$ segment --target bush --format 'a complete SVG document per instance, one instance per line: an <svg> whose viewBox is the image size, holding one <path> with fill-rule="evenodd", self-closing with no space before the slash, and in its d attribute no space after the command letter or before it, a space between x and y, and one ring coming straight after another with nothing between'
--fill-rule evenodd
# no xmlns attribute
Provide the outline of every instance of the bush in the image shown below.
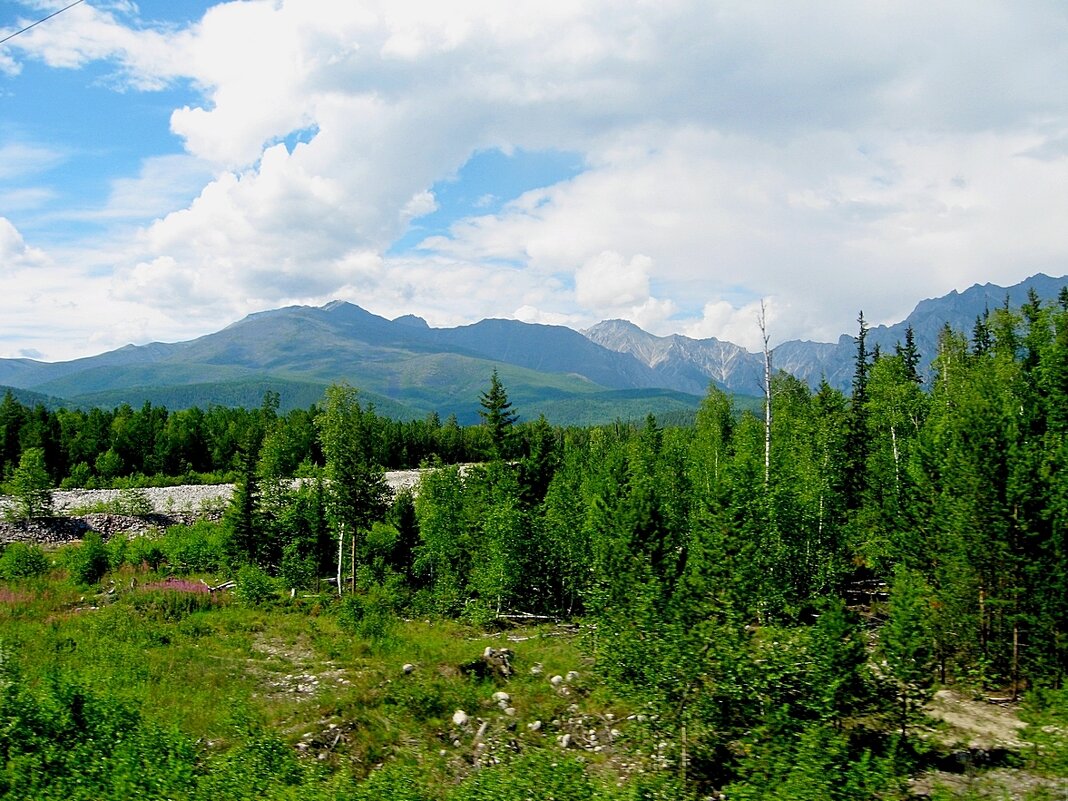
<svg viewBox="0 0 1068 801"><path fill-rule="evenodd" d="M372 643L381 644L390 638L396 626L397 593L389 585L371 584L364 592L343 597L338 615L338 622L341 627Z"/></svg>
<svg viewBox="0 0 1068 801"><path fill-rule="evenodd" d="M51 564L47 556L39 546L20 542L14 542L7 545L0 557L0 577L7 579L31 578L43 575L50 570Z"/></svg>
<svg viewBox="0 0 1068 801"><path fill-rule="evenodd" d="M162 544L158 538L147 535L143 535L127 540L123 549L125 563L134 567L146 566L154 571L158 569L164 560L165 556Z"/></svg>
<svg viewBox="0 0 1068 801"><path fill-rule="evenodd" d="M8 491L14 496L15 503L8 512L8 516L14 519L25 519L52 515L52 504L51 479L46 469L44 451L40 448L28 448L21 454L19 466L14 471Z"/></svg>
<svg viewBox="0 0 1068 801"><path fill-rule="evenodd" d="M239 603L247 607L254 607L267 603L277 597L277 588L276 583L267 573L257 566L252 564L246 564L239 569L236 579L235 596Z"/></svg>
<svg viewBox="0 0 1068 801"><path fill-rule="evenodd" d="M224 528L219 524L201 519L191 526L174 526L168 529L162 540L162 546L167 562L175 572L197 573L210 572L226 572L229 560L229 538Z"/></svg>
<svg viewBox="0 0 1068 801"><path fill-rule="evenodd" d="M306 589L312 585L316 577L316 561L314 555L301 555L299 543L289 542L283 549L280 569L280 573L284 586L288 588Z"/></svg>
<svg viewBox="0 0 1068 801"><path fill-rule="evenodd" d="M69 550L66 555L66 563L72 578L78 584L88 585L97 584L107 571L109 567L108 553L100 534L90 530L84 537L82 544Z"/></svg>
<svg viewBox="0 0 1068 801"><path fill-rule="evenodd" d="M142 517L152 514L153 508L147 493L142 488L127 488L119 491L116 501L117 514Z"/></svg>
<svg viewBox="0 0 1068 801"><path fill-rule="evenodd" d="M147 617L168 622L179 622L192 614L211 610L216 607L215 598L204 585L181 586L171 582L162 582L155 585L148 585L129 598L129 602L134 608Z"/></svg>

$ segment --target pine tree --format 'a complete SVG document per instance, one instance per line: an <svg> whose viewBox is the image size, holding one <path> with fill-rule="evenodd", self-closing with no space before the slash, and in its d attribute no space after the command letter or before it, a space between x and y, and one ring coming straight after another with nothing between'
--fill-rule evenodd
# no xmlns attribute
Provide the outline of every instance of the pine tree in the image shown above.
<svg viewBox="0 0 1068 801"><path fill-rule="evenodd" d="M495 459L508 459L511 454L512 427L518 418L517 412L513 410L506 391L499 378L498 372L495 368L491 375L490 388L481 394L479 415L489 432Z"/></svg>
<svg viewBox="0 0 1068 801"><path fill-rule="evenodd" d="M895 348L895 355L900 356L903 361L908 379L919 386L923 382L919 372L920 354L916 345L914 331L910 323L906 328L904 345L898 344Z"/></svg>
<svg viewBox="0 0 1068 801"><path fill-rule="evenodd" d="M848 462L845 480L845 502L848 509L856 509L860 507L863 492L866 485L866 467L868 448L868 428L867 423L868 401L869 354L866 344L868 328L862 312L858 316L859 331L857 339L857 352L855 363L846 450Z"/></svg>

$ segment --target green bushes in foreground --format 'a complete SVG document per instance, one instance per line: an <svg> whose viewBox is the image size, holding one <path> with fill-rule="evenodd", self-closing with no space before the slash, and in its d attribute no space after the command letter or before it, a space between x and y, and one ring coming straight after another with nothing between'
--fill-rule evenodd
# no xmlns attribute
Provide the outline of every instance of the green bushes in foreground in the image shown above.
<svg viewBox="0 0 1068 801"><path fill-rule="evenodd" d="M10 580L40 577L51 570L51 562L41 547L36 545L20 542L13 542L4 547L3 551L0 555L0 578Z"/></svg>

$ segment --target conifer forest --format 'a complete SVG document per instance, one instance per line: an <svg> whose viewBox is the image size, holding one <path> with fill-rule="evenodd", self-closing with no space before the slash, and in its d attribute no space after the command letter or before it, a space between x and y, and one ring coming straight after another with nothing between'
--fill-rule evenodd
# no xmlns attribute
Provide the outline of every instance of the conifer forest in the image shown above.
<svg viewBox="0 0 1068 801"><path fill-rule="evenodd" d="M454 418L395 421L379 415L349 385L332 386L314 408L281 414L270 394L258 409L58 409L24 406L9 394L0 405L0 462L13 527L49 517L52 487L113 487L136 499L139 486L233 482L233 499L222 513L129 536L89 534L69 545L11 540L0 561L0 798L127 799L747 799L1064 798L1068 758L1068 296L992 310L966 332L944 329L934 361L924 364L909 335L893 352L870 352L860 317L852 392L807 385L771 365L762 412L740 411L733 399L712 386L692 422L656 419L580 428L524 418L495 372L481 398L481 425L461 427ZM1019 746L987 748L954 741L931 715L931 704L946 693L1015 717ZM389 492L385 469L425 468L413 491ZM978 780L999 771L1011 778L988 786ZM939 784L944 774L977 779Z"/></svg>

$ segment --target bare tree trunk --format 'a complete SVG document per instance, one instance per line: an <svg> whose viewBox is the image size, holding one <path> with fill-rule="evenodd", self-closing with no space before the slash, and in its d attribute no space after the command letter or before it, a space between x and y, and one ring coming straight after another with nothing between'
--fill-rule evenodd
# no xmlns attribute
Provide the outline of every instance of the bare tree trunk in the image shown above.
<svg viewBox="0 0 1068 801"><path fill-rule="evenodd" d="M338 530L339 542L337 564L337 574L336 578L338 595L342 595L342 574L343 554L344 532L344 525L340 524Z"/></svg>
<svg viewBox="0 0 1068 801"><path fill-rule="evenodd" d="M679 766L680 770L680 779L682 786L685 786L687 778L689 754L688 755L687 728L685 723L681 724L680 741L681 749Z"/></svg>
<svg viewBox="0 0 1068 801"><path fill-rule="evenodd" d="M896 430L894 425L890 425L890 430L892 442L892 447L894 464L895 484L895 491L900 491L899 463L899 453L896 435Z"/></svg>
<svg viewBox="0 0 1068 801"><path fill-rule="evenodd" d="M986 593L984 584L979 586L979 611L980 639L981 649L984 659L987 657L987 631L986 608Z"/></svg>
<svg viewBox="0 0 1068 801"><path fill-rule="evenodd" d="M766 309L765 301L761 298L758 322L763 343L764 367L765 413L765 448L764 461L765 473L764 478L765 486L769 486L770 480L771 425L772 421L771 382L771 356L769 348L769 336L767 332Z"/></svg>
<svg viewBox="0 0 1068 801"><path fill-rule="evenodd" d="M356 532L354 528L354 533L351 539L350 564L350 593L355 594L355 561L356 539Z"/></svg>
<svg viewBox="0 0 1068 801"><path fill-rule="evenodd" d="M1013 645L1011 671L1012 683L1012 701L1018 700L1019 688L1019 624L1018 617L1014 615L1013 626Z"/></svg>

